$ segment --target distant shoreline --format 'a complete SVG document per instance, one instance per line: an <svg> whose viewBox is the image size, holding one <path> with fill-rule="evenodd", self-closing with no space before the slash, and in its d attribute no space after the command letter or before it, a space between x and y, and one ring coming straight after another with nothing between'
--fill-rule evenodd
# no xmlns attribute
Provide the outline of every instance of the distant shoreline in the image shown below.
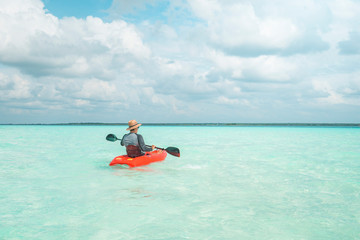
<svg viewBox="0 0 360 240"><path fill-rule="evenodd" d="M313 126L318 127L360 127L360 123L142 123L142 125L149 126L300 126L309 127ZM10 123L6 124L0 124L1 125L12 125L17 126L15 125L28 126L125 126L129 124L125 123L107 123L87 122L82 123L52 123L44 124L40 123L28 124L22 123L24 124L14 124Z"/></svg>

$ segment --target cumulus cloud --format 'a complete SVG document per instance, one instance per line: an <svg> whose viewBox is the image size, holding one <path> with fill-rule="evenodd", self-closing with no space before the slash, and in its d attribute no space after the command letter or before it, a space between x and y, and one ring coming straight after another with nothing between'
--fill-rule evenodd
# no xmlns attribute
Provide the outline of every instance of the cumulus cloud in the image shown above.
<svg viewBox="0 0 360 240"><path fill-rule="evenodd" d="M141 72L142 64L150 63L151 50L144 45L141 36L136 27L121 20L114 21L107 23L100 19L89 16L85 19L67 18L60 19L47 13L42 2L38 0L22 1L17 0L10 2L3 3L0 12L0 60L4 69L9 66L16 70L17 75L1 74L1 85L5 87L2 97L11 106L14 99L27 98L35 98L39 103L43 102L42 107L47 110L49 98L56 100L58 104L71 105L77 106L92 105L96 101L109 101L113 100L120 101L126 106L127 94L132 94L132 99L139 99L140 92L130 89L141 81L145 86L150 84L145 77L146 73Z"/></svg>
<svg viewBox="0 0 360 240"><path fill-rule="evenodd" d="M333 106L359 107L358 67L355 63L359 61L359 36L357 26L360 14L359 3L349 0L333 0L329 1L301 0L288 1L278 0L269 2L240 0L213 1L195 0L191 1L177 0L165 4L159 0L145 1L141 0L131 1L115 0L108 11L109 15L106 20L90 16L83 19L72 17L59 18L47 12L43 2L39 0L0 0L0 114L5 117L1 122L12 122L17 114L29 119L47 116L47 122L69 121L114 121L114 115L125 122L130 118L142 117L148 121L160 122L225 121L237 122L246 121L308 121L316 117L315 104L319 107L326 105L331 112ZM360 118L359 114L349 114L349 121ZM157 108L169 114L160 117ZM156 8L157 14L150 15Z"/></svg>
<svg viewBox="0 0 360 240"><path fill-rule="evenodd" d="M50 14L46 13L41 2L33 0L34 5L29 4L23 7L17 12L11 7L1 8L1 23L9 23L9 19L11 24L2 24L1 32L0 59L2 63L17 67L28 74L35 75L63 74L67 76L72 75L76 76L93 74L98 75L105 74L99 69L106 69L112 62L115 58L128 55L132 58L148 58L151 52L142 42L141 38L135 27L120 20L109 23L105 23L100 18L88 17L84 20L82 19L70 18L59 19Z"/></svg>
<svg viewBox="0 0 360 240"><path fill-rule="evenodd" d="M306 28L298 22L303 21L304 16L289 16L285 13L295 6L288 6L288 9L284 9L285 14L273 8L273 4L256 1L210 1L194 0L189 3L197 16L206 21L211 42L217 47L222 49L228 54L243 56L254 56L274 54L290 55L292 54L316 51L322 51L328 49L328 44L322 40L320 35L317 34L317 28ZM281 9L285 8L280 4L276 6Z"/></svg>
<svg viewBox="0 0 360 240"><path fill-rule="evenodd" d="M218 4L211 9L216 9L209 16L205 16L211 26L210 33L212 40L220 45L224 45L229 48L234 48L243 46L247 47L256 46L266 49L275 49L286 48L297 36L299 34L296 26L286 19L262 19L256 16L252 5L239 3L223 8Z"/></svg>

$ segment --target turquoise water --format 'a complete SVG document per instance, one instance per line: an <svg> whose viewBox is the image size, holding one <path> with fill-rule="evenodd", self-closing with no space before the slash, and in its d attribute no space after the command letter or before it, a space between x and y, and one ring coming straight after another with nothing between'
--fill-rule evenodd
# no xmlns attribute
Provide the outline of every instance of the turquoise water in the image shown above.
<svg viewBox="0 0 360 240"><path fill-rule="evenodd" d="M142 126L139 133L143 135L146 143L162 147L175 146L182 150L180 159L169 155L165 161L142 167L130 169L107 166L115 156L125 153L118 142L114 143L104 140L107 133L114 133L120 138L125 132L125 126L0 126L0 239L212 239L360 239L360 128L322 127L168 127Z"/></svg>

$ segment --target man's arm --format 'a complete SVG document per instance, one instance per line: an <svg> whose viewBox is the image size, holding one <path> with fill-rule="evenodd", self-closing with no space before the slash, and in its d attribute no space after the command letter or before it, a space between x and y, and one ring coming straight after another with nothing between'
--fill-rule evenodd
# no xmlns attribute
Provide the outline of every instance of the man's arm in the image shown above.
<svg viewBox="0 0 360 240"><path fill-rule="evenodd" d="M140 148L142 151L147 152L152 151L152 147L150 146L146 146L143 138L142 135L138 134L137 133Z"/></svg>

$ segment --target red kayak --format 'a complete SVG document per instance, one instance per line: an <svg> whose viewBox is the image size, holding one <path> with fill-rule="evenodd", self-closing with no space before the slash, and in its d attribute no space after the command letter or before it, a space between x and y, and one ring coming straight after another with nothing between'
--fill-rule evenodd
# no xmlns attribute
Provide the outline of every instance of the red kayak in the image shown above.
<svg viewBox="0 0 360 240"><path fill-rule="evenodd" d="M161 149L149 152L148 153L147 151L145 155L134 158L131 158L127 155L123 155L115 157L110 163L109 166L112 166L118 164L125 164L129 166L130 167L136 167L146 165L155 162L159 161L163 161L166 157L168 153L164 150L159 150Z"/></svg>

